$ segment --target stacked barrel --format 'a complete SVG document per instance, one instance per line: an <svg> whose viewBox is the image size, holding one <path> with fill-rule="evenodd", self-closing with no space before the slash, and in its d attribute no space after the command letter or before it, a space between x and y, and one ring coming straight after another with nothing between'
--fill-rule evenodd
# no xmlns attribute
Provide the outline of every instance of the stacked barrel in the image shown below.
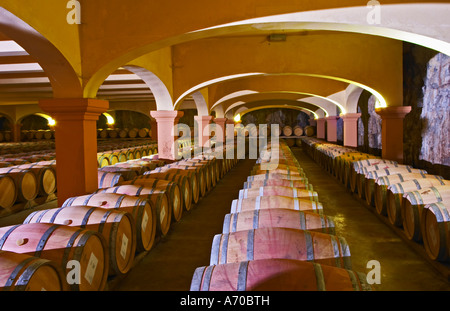
<svg viewBox="0 0 450 311"><path fill-rule="evenodd" d="M140 128L142 129L135 128L127 129L129 128L118 129L120 128L112 129L108 129L98 129L97 132L98 138L103 139L118 139L129 138L133 139L138 138L147 138L151 135L151 131L147 128Z"/></svg>
<svg viewBox="0 0 450 311"><path fill-rule="evenodd" d="M364 275L352 270L349 247L343 237L335 235L333 219L323 214L323 207L313 189L287 144L282 142L279 147L263 153L256 163L237 199L232 202L230 213L225 215L222 233L215 235L213 239L209 266L198 267L193 273L190 291L219 291L282 290L286 291L309 290L371 290Z"/></svg>
<svg viewBox="0 0 450 311"><path fill-rule="evenodd" d="M130 170L144 172L126 180L120 177L114 186L101 188L93 193L67 199L61 207L32 212L23 223L0 228L0 282L5 290L54 290L97 291L107 289L108 279L124 276L132 269L136 256L150 251L156 243L167 236L173 222L179 222L184 212L190 211L202 196L206 195L227 172L236 164L237 160L220 157L215 153L204 153L191 158L167 164L163 161L150 159L127 163ZM200 191L204 185L206 192Z"/></svg>
<svg viewBox="0 0 450 311"><path fill-rule="evenodd" d="M437 263L443 263L446 267L450 262L450 181L441 176L430 174L426 171L368 154L362 153L340 146L327 143L314 138L303 138L303 148L312 158L340 180L350 191L362 199L382 217L389 226L400 229L404 237L422 247L428 258Z"/></svg>
<svg viewBox="0 0 450 311"><path fill-rule="evenodd" d="M45 201L50 198L55 199L54 195L56 191L56 165L54 160L50 161L43 161L31 163L25 161L20 164L6 167L0 168L0 215L4 216L12 214L29 207L33 207L35 199L40 198Z"/></svg>

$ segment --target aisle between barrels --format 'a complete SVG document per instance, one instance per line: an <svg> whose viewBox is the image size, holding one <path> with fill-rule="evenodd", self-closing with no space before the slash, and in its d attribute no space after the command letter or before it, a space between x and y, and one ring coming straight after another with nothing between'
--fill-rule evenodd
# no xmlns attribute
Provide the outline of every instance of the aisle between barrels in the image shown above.
<svg viewBox="0 0 450 311"><path fill-rule="evenodd" d="M439 273L422 257L411 248L392 230L373 213L335 178L325 171L304 152L299 148L292 148L293 151L314 189L318 193L318 197L323 206L323 210L326 215L334 218L336 234L345 237L350 247L353 269L367 273L372 270L368 266L369 261L375 260L380 263L381 284L374 284L374 290L381 291L450 291L450 283Z"/></svg>
<svg viewBox="0 0 450 311"><path fill-rule="evenodd" d="M126 277L116 283L110 290L119 291L189 291L191 280L196 267L209 265L210 259L212 242L215 235L222 232L224 217L230 210L232 201L237 198L239 191L249 175L256 160L241 160L236 166L227 173L207 195L200 200L190 212L185 214L180 222L173 224L171 229L167 236L162 240L143 258L136 264Z"/></svg>

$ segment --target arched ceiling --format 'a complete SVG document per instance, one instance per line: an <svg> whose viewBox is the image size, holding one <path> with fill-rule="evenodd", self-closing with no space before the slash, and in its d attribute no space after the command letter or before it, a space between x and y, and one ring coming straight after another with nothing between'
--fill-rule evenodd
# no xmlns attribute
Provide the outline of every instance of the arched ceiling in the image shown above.
<svg viewBox="0 0 450 311"><path fill-rule="evenodd" d="M305 97L318 95L316 102L322 102L323 97L339 98L341 106L353 105L363 88L376 96L382 105L402 105L402 41L423 45L450 55L450 35L448 18L450 10L449 1L382 1L379 24L370 24L367 18L372 9L356 0L341 1L333 0L303 1L283 0L213 1L200 0L193 2L176 0L169 2L158 1L129 3L117 0L82 1L81 25L68 25L65 18L54 18L55 14L63 16L69 12L60 0L34 1L0 0L0 77L0 105L36 103L40 99L52 97L95 97L108 100L116 105L139 102L149 102L164 110L174 109L186 99L192 99L201 104L198 109L203 115L213 110L226 112L231 100L252 92L303 93ZM287 35L285 42L271 42L266 39L273 34ZM343 100L335 94L353 88Z"/></svg>

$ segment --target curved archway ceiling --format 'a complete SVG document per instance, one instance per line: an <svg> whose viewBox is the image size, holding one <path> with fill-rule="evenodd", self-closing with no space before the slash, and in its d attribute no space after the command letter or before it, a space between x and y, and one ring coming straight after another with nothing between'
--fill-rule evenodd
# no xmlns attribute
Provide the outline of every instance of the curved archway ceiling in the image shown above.
<svg viewBox="0 0 450 311"><path fill-rule="evenodd" d="M305 107L313 111L319 110L319 109L323 110L325 115L336 115L336 103L332 101L316 95L316 96L323 99L329 104L318 105L302 101L302 100L307 98L313 96L312 94L306 94L291 92L267 92L265 93L260 93L244 95L239 97L232 100L229 100L223 103L224 111L226 115L229 111L233 111L241 106L252 107L257 107L254 105L260 104L264 104L264 102L270 102L271 105L273 105L277 102L285 102L290 105L296 106L296 105ZM343 113L346 111L340 111Z"/></svg>
<svg viewBox="0 0 450 311"><path fill-rule="evenodd" d="M256 100L241 104L229 109L228 112L233 112L233 116L243 109L241 108L250 109L255 109L271 107L283 108L288 107L294 107L300 109L304 108L311 112L315 114L317 110L322 110L324 114L328 113L322 108L310 103L299 101L295 99L290 99L284 98L286 99L274 99Z"/></svg>
<svg viewBox="0 0 450 311"><path fill-rule="evenodd" d="M161 48L203 38L266 35L278 32L307 36L325 31L366 34L410 42L433 48L450 55L450 32L441 30L448 26L449 3L399 4L395 5L382 3L383 16L381 25L368 25L366 18L368 10L357 1L341 4L317 1L309 3L287 1L284 7L269 1L260 0L250 4L251 9L245 10L228 9L209 19L199 19L197 15L203 13L207 6L194 6L182 1L175 3L181 8L186 8L183 12L173 12L173 7L165 14L168 4L161 3L157 4L157 10L150 10L142 2L133 7L126 3L115 2L108 16L99 17L97 13L102 5L109 5L106 0L83 3L84 18L88 23L77 30L80 34L77 38L88 38L84 41L79 43L82 49L77 51L71 59L70 54L64 53L71 64L79 64L79 57L87 59L82 63L82 73L85 97L97 97L119 102L125 101L152 100L151 92L142 80L130 76L134 75L119 68L136 58ZM21 103L30 103L46 97L52 97L52 91L48 76L30 55L23 49L13 48L9 51L7 43L0 46L0 104ZM46 4L31 2L22 15L33 21L30 16L48 15L48 9L54 2ZM356 81L351 81L332 76L304 74L313 77L327 78L363 87L382 98L381 94ZM187 22L174 25L173 20L168 18L169 12L186 16L186 12L193 13ZM152 22L167 26L153 30L143 19L136 22L137 15L156 17ZM53 31L52 38L58 33L54 31L56 21L52 21L46 30L46 24L34 25L42 28L44 34ZM20 12L15 1L5 0L5 8ZM133 25L137 32L130 37L127 24ZM0 33L0 43L11 40ZM131 11L125 18L122 13L125 9ZM405 1L384 1L392 4ZM213 84L205 81L200 87ZM55 46L60 46L66 39L59 41ZM137 27L130 19L138 24L147 27ZM265 73L249 73L253 75L262 75ZM243 6L241 2L236 2L237 6ZM259 7L260 11L252 10ZM175 67L179 64L169 64Z"/></svg>
<svg viewBox="0 0 450 311"><path fill-rule="evenodd" d="M246 114L251 112L256 111L267 109L287 109L300 111L304 112L309 115L313 115L315 120L319 117L316 112L313 111L307 108L299 106L295 106L287 104L275 104L273 105L263 105L253 108L249 108L245 110L241 110L239 113L241 118Z"/></svg>

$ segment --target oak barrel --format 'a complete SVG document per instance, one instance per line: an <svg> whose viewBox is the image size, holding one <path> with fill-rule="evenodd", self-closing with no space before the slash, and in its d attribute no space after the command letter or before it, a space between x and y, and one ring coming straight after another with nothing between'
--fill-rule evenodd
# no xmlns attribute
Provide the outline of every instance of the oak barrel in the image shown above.
<svg viewBox="0 0 450 311"><path fill-rule="evenodd" d="M225 264L201 267L195 269L191 282L190 291L368 291L372 290L371 286L367 283L367 279L366 275L351 270L318 264L313 262L304 262L296 260L286 259L264 259Z"/></svg>
<svg viewBox="0 0 450 311"><path fill-rule="evenodd" d="M388 216L390 223L396 226L399 226L403 224L402 212L401 210L402 208L403 196L405 193L435 186L439 186L446 185L450 184L450 181L447 181L440 178L421 178L419 179L413 179L404 181L399 183L391 184L387 189L387 197L386 212ZM420 177L431 176L436 176L434 175L423 175Z"/></svg>
<svg viewBox="0 0 450 311"><path fill-rule="evenodd" d="M24 224L35 223L44 223L57 224L80 228L98 232L104 237L109 251L110 269L110 275L125 275L131 268L135 257L136 243L135 224L131 214L125 211L113 210L106 210L98 207L78 206L70 206L70 207L50 209L33 212L25 219Z"/></svg>
<svg viewBox="0 0 450 311"><path fill-rule="evenodd" d="M297 125L298 126L294 126L293 131L294 135L297 136L302 136L304 132L304 131L302 127Z"/></svg>
<svg viewBox="0 0 450 311"><path fill-rule="evenodd" d="M21 165L17 166L17 168L22 169L31 170L35 175L37 179L38 183L38 196L47 196L52 194L56 192L56 171L52 166L48 165L41 165L38 161L37 163Z"/></svg>
<svg viewBox="0 0 450 311"><path fill-rule="evenodd" d="M49 260L43 259L28 255L5 251L0 251L0 290L5 291L63 291L68 289L66 285L66 280L61 268L54 262Z"/></svg>
<svg viewBox="0 0 450 311"><path fill-rule="evenodd" d="M305 199L307 198L318 202L318 196L317 192L304 189L300 188L287 187L279 186L267 186L263 187L246 189L239 190L239 199L250 198L260 196L281 196L295 198L300 198Z"/></svg>
<svg viewBox="0 0 450 311"><path fill-rule="evenodd" d="M313 191L313 186L307 182L305 181L288 180L284 179L266 179L264 180L259 180L250 182L250 181L244 183L243 189L257 188L262 187L271 186L275 186L292 187L296 188L307 189Z"/></svg>
<svg viewBox="0 0 450 311"><path fill-rule="evenodd" d="M347 269L351 269L351 263L349 247L344 238L333 235L296 229L272 227L268 227L214 235L211 251L210 265L214 265L251 260L270 259L291 259L303 261L311 261L325 265L329 265Z"/></svg>
<svg viewBox="0 0 450 311"><path fill-rule="evenodd" d="M193 195L192 191L192 187L189 180L188 176L180 175L173 172L157 173L153 173L150 171L143 175L150 175L150 178L160 179L168 181L175 182L180 188L181 193L183 198L183 203L186 211L190 211L192 207L192 200L193 202L192 195Z"/></svg>
<svg viewBox="0 0 450 311"><path fill-rule="evenodd" d="M139 177L131 181L126 181L115 187L104 190L107 193L116 193L142 197L150 199L153 194L160 193L166 194L170 205L170 209L172 213L172 220L177 222L181 219L183 212L183 197L181 193L180 188L176 183L161 179L147 178L152 176L150 174L145 176Z"/></svg>
<svg viewBox="0 0 450 311"><path fill-rule="evenodd" d="M17 192L17 197L16 202L23 202L25 203L35 199L38 194L38 181L36 175L31 170L27 169L18 169L14 167L8 168L0 168L0 175L4 174L10 176L14 180Z"/></svg>
<svg viewBox="0 0 450 311"><path fill-rule="evenodd" d="M375 184L374 196L375 206L379 214L383 215L387 215L388 201L388 189L390 185L399 183L410 180L417 179L427 178L436 179L443 179L441 176L428 174L412 173L405 174L396 174L380 177L376 179Z"/></svg>
<svg viewBox="0 0 450 311"><path fill-rule="evenodd" d="M16 184L11 176L5 175L0 175L0 209L4 209L7 210L11 208L15 204L18 194L18 192Z"/></svg>
<svg viewBox="0 0 450 311"><path fill-rule="evenodd" d="M440 202L427 205L423 208L421 219L421 230L423 239L423 243L427 254L433 260L445 262L450 262L450 202Z"/></svg>
<svg viewBox="0 0 450 311"><path fill-rule="evenodd" d="M5 227L0 227L0 249L29 255L53 261L57 263L63 269L64 275L70 274L71 270L69 262L73 260L77 261L80 265L81 270L79 284L70 284L70 290L93 291L102 290L105 288L109 269L109 264L108 251L105 240L102 235L96 232L80 228L61 225L41 223L23 224Z"/></svg>
<svg viewBox="0 0 450 311"><path fill-rule="evenodd" d="M406 237L417 242L422 242L422 235L420 223L423 209L426 205L434 203L445 202L450 202L450 185L446 186L436 186L415 191L405 193L403 197L401 211L403 219L403 227Z"/></svg>
<svg viewBox="0 0 450 311"><path fill-rule="evenodd" d="M222 233L227 233L245 230L272 227L276 227L306 230L331 234L335 234L335 224L332 218L308 211L298 211L281 208L276 208L272 209L265 209L226 214L224 218L223 229Z"/></svg>
<svg viewBox="0 0 450 311"><path fill-rule="evenodd" d="M304 199L294 198L282 196L258 196L251 198L237 199L232 201L231 213L236 213L244 211L250 211L262 209L279 208L283 208L295 210L306 211L313 211L317 213L322 214L323 207L322 204L310 199Z"/></svg>
<svg viewBox="0 0 450 311"><path fill-rule="evenodd" d="M146 205L150 205L151 209L155 209L157 222L157 233L162 236L166 235L170 228L172 215L169 202L165 193L154 193L148 200L133 196L110 193L100 193L105 190L103 188L100 192L88 195L70 198L65 201L62 207L73 206L86 206L99 207L107 209L130 209L130 213L134 214L133 210L136 208L140 208ZM137 228L142 227L142 224L136 223Z"/></svg>
<svg viewBox="0 0 450 311"><path fill-rule="evenodd" d="M98 174L98 189L108 188L113 187L125 181L121 174L115 173L105 172L99 171Z"/></svg>

